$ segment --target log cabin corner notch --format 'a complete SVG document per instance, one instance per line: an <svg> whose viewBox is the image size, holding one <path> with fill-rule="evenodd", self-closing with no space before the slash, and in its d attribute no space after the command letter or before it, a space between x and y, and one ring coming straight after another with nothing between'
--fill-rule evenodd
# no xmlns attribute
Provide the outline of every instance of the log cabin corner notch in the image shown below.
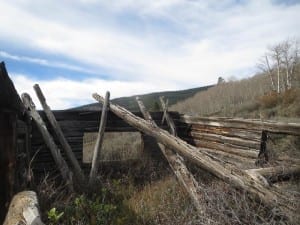
<svg viewBox="0 0 300 225"><path fill-rule="evenodd" d="M29 128L27 119L23 116L24 108L20 98L11 80L8 75L4 62L0 62L0 67L0 176L3 181L3 185L0 185L0 224L2 224L10 201L14 194L21 189L24 188L24 177L25 173L24 169L27 168L26 162L28 162L27 155L29 148Z"/></svg>

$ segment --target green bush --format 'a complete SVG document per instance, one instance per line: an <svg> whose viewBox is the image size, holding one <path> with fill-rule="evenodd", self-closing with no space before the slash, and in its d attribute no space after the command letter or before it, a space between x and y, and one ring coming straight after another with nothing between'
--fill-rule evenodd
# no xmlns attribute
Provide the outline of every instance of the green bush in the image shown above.
<svg viewBox="0 0 300 225"><path fill-rule="evenodd" d="M59 211L54 207L48 211L48 218L49 224L56 224L75 225L79 224L100 225L120 225L135 224L136 218L135 214L123 203L123 199L122 195L113 193L109 190L104 187L94 193L90 194L84 194L73 196L72 200L67 201L62 204L58 204ZM118 189L114 186L120 186L119 182L115 181L112 185L112 189Z"/></svg>

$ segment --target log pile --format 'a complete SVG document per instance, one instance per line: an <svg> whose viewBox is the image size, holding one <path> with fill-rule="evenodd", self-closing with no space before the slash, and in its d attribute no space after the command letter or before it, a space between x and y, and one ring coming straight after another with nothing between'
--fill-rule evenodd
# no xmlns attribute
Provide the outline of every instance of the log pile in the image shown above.
<svg viewBox="0 0 300 225"><path fill-rule="evenodd" d="M125 109L117 105L110 103L110 110L125 121L132 126L149 135L154 137L159 142L168 148L171 149L180 155L184 157L201 168L209 172L225 182L238 189L244 190L251 194L256 199L263 202L267 206L280 209L287 216L295 210L291 204L289 198L279 190L271 186L266 187L265 183L257 178L261 178L258 173L253 172L249 172L239 169L235 166L227 162L218 160L214 157L213 157L204 150L190 145L184 141L176 137L154 125L150 122L137 117ZM97 94L93 94L94 98L101 103L105 102L103 98ZM213 123L217 125L220 123Z"/></svg>

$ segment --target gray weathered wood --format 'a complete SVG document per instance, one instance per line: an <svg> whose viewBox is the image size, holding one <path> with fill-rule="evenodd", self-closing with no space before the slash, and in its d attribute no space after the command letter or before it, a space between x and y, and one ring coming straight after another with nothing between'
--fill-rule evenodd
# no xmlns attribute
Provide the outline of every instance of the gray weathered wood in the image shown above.
<svg viewBox="0 0 300 225"><path fill-rule="evenodd" d="M216 151L221 151L240 156L250 158L257 159L258 153L259 152L254 149L247 148L249 149L247 149L240 146L233 145L226 143L219 143L211 141L203 140L193 140L193 141L197 147L201 147L211 149Z"/></svg>
<svg viewBox="0 0 300 225"><path fill-rule="evenodd" d="M42 136L45 143L51 152L51 153L56 164L63 178L66 182L70 190L73 190L73 186L71 177L71 173L68 166L66 162L63 158L60 151L56 145L51 135L47 129L46 125L36 110L35 106L31 98L28 93L23 93L22 96L22 100L26 109L28 109L27 113L32 117L36 124Z"/></svg>
<svg viewBox="0 0 300 225"><path fill-rule="evenodd" d="M38 201L36 193L32 191L24 191L15 195L12 200L10 204L9 209L7 214L3 225L15 225L19 224L32 225L43 225L45 224L41 221L41 217L39 211L38 205Z"/></svg>
<svg viewBox="0 0 300 225"><path fill-rule="evenodd" d="M162 144L158 142L158 144L161 150L168 162L170 166L177 178L179 182L185 189L189 195L195 207L200 214L204 214L204 210L202 205L201 205L199 193L200 189L198 182L194 179L194 177L189 171L185 165L182 157L175 153L171 150L167 148ZM141 111L145 119L152 123L153 126L157 126L155 122L153 120L150 114L145 107L142 101L137 97L136 96L136 100Z"/></svg>
<svg viewBox="0 0 300 225"><path fill-rule="evenodd" d="M104 100L102 109L101 120L100 122L98 134L96 142L94 149L93 157L92 161L92 165L89 177L89 185L91 185L94 183L97 173L99 166L100 160L99 160L101 148L103 140L104 133L107 119L107 114L109 107L109 101L110 93L108 92L106 92L105 100Z"/></svg>
<svg viewBox="0 0 300 225"><path fill-rule="evenodd" d="M73 172L81 183L84 183L85 178L79 163L75 157L73 152L61 129L61 128L47 103L43 93L38 84L34 84L34 89L39 100L50 123L62 147L62 148L65 152L67 157L71 164L71 167Z"/></svg>
<svg viewBox="0 0 300 225"><path fill-rule="evenodd" d="M261 136L261 130L255 130L239 128L221 127L211 126L207 125L193 124L189 124L190 128L189 127L189 132L196 132L203 133L220 135L228 137L235 137L240 138L246 140L250 140L260 142Z"/></svg>
<svg viewBox="0 0 300 225"><path fill-rule="evenodd" d="M190 134L190 136L196 139L201 140L205 140L222 143L230 143L239 146L244 146L252 149L256 149L259 150L260 148L260 141L245 140L245 139L234 137L229 137L221 135L213 134L198 132L191 131Z"/></svg>
<svg viewBox="0 0 300 225"><path fill-rule="evenodd" d="M293 165L283 166L285 165L280 166L270 167L255 169L249 169L248 171L259 173L261 175L269 179L270 181L275 182L279 179L294 175L299 175L300 173L300 166L298 163L297 165Z"/></svg>
<svg viewBox="0 0 300 225"><path fill-rule="evenodd" d="M228 118L206 117L196 117L185 115L181 116L181 121L187 123L192 124L207 125L217 127L222 127L239 128L243 129L264 130L275 133L289 134L294 135L300 135L300 124L298 123L289 123L270 121L263 121L255 119L246 119Z"/></svg>
<svg viewBox="0 0 300 225"><path fill-rule="evenodd" d="M256 199L262 202L269 207L274 208L272 207L278 208L288 216L292 212L295 210L292 206L290 201L287 196L282 193L278 189L271 187L266 188L263 184L253 178L246 172L237 168L234 166L224 162L217 161L207 155L206 153L195 147L190 145L184 141L170 134L166 131L154 126L150 123L134 115L125 109L115 104L110 104L110 110L123 119L129 124L135 127L145 133L155 138L167 147L177 152L181 155L205 170L213 174L217 177L228 183L234 187L247 191ZM97 101L102 102L105 100L97 94L93 94L93 96Z"/></svg>
<svg viewBox="0 0 300 225"><path fill-rule="evenodd" d="M167 105L164 101L164 98L163 97L159 97L162 107L162 108L164 112L164 117L166 120L168 125L169 125L171 133L172 134L175 136L177 136L176 129L174 122L171 118L167 111L168 109L167 110Z"/></svg>

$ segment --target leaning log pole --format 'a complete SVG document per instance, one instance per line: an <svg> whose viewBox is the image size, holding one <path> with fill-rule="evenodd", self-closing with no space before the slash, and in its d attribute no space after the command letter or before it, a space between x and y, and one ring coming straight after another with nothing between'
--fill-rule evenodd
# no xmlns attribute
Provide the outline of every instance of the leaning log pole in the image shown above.
<svg viewBox="0 0 300 225"><path fill-rule="evenodd" d="M200 214L204 214L204 210L203 207L200 202L200 198L199 194L200 188L198 183L190 172L185 165L182 157L175 153L171 150L167 148L162 144L158 142L159 147L167 160L172 170L176 176L179 182L185 189L189 195L195 207ZM142 101L137 97L136 96L136 100L141 111L145 119L153 124L153 126L158 126L152 118L150 114L147 110Z"/></svg>
<svg viewBox="0 0 300 225"><path fill-rule="evenodd" d="M62 147L62 148L66 154L66 155L72 166L73 171L76 176L79 180L81 184L83 184L85 179L84 175L78 161L75 156L71 148L62 131L60 126L57 121L53 113L47 103L44 95L38 84L34 84L34 89L39 100L50 123Z"/></svg>
<svg viewBox="0 0 300 225"><path fill-rule="evenodd" d="M108 92L106 92L105 100L103 104L102 109L100 124L95 146L94 148L92 161L92 165L89 177L89 186L92 186L95 181L97 173L99 167L100 159L100 154L103 141L104 137L104 133L107 119L107 115L109 107L109 101L110 93Z"/></svg>
<svg viewBox="0 0 300 225"><path fill-rule="evenodd" d="M49 149L58 168L63 178L71 191L73 190L73 183L71 177L71 173L68 166L66 162L62 156L60 151L54 141L53 138L47 129L45 122L43 120L39 114L36 110L35 106L29 94L23 92L22 96L22 100L26 109L28 109L27 113L28 113L30 117L32 117L36 124L42 136L45 143Z"/></svg>

